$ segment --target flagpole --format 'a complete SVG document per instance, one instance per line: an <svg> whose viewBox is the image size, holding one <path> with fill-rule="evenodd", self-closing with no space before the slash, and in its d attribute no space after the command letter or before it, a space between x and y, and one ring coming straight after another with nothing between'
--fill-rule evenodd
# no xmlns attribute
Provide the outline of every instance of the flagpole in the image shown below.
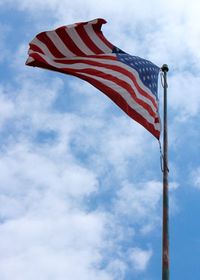
<svg viewBox="0 0 200 280"><path fill-rule="evenodd" d="M164 90L163 114L163 225L162 246L162 280L169 280L170 271L169 252L169 207L168 186L168 171L169 173L168 164L168 135L167 114L167 73L169 69L167 64L164 64L161 69L163 73L164 82L163 86Z"/></svg>

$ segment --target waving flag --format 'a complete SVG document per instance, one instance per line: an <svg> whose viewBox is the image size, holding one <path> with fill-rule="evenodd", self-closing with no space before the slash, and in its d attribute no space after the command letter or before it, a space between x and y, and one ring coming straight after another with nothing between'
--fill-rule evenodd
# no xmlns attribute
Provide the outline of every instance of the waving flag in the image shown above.
<svg viewBox="0 0 200 280"><path fill-rule="evenodd" d="M52 70L67 74L73 75L85 80L97 88L105 94L112 100L125 112L133 119L142 125L158 139L160 135L160 124L158 110L157 84L160 68L151 62L136 56L132 56L119 49L107 40L101 31L101 26L107 22L103 19L96 19L88 22L83 22L57 28L57 29L40 33L30 42L29 55L26 64L30 66L34 66Z"/></svg>

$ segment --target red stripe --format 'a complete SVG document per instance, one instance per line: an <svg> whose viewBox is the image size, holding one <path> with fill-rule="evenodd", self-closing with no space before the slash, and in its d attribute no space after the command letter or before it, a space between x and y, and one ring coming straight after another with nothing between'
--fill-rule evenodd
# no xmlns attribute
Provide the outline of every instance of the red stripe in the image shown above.
<svg viewBox="0 0 200 280"><path fill-rule="evenodd" d="M66 30L67 27L62 27L55 30L55 31L60 38L69 50L73 53L78 56L85 56L85 52L84 54L78 47L67 33Z"/></svg>
<svg viewBox="0 0 200 280"><path fill-rule="evenodd" d="M57 59L54 59L55 62L69 64L75 64L77 61L82 63L82 62L86 61L87 62L87 59L93 58L95 58L97 61L103 59L112 60L116 61L116 57L115 55L97 54L99 55L93 54L95 55L90 55L84 56L84 58L88 58L86 59L82 59L83 55L82 57L78 57L78 59L75 58L77 57L72 57L66 58L66 57L61 60ZM104 65L103 63L102 65Z"/></svg>
<svg viewBox="0 0 200 280"><path fill-rule="evenodd" d="M97 34L97 35L105 44L106 45L111 49L111 53L114 46L106 39L101 31L100 30Z"/></svg>
<svg viewBox="0 0 200 280"><path fill-rule="evenodd" d="M79 25L75 28L77 32L81 38L91 51L97 54L103 54L104 52L96 46L97 45L93 42L84 28L84 25Z"/></svg>
<svg viewBox="0 0 200 280"><path fill-rule="evenodd" d="M38 46L32 43L28 44L30 45L30 50L44 54L45 54Z"/></svg>
<svg viewBox="0 0 200 280"><path fill-rule="evenodd" d="M41 67L41 66L41 62L43 66L42 67L43 68L47 68L45 67L44 66L47 65L45 66L49 65L47 61L46 63L46 60L42 58L39 54L40 53L33 53L29 54L29 57L31 57L35 60L28 63L26 64L32 66Z"/></svg>
<svg viewBox="0 0 200 280"><path fill-rule="evenodd" d="M98 19L98 22L97 23L92 25L93 29L96 34L100 39L101 40L112 50L114 46L105 38L101 30L102 23L103 24L107 22L103 19Z"/></svg>
<svg viewBox="0 0 200 280"><path fill-rule="evenodd" d="M103 63L96 61L83 60L79 59L73 60L62 60L62 62L58 60L55 59L54 61L59 63L68 64L84 63L89 65L102 67L119 72L127 76L132 80L138 91L138 92L146 98L150 100L157 110L157 104L154 98L152 97L141 88L137 81L136 77L131 72L120 66L105 64L107 63ZM112 59L116 61L118 60L114 59Z"/></svg>
<svg viewBox="0 0 200 280"><path fill-rule="evenodd" d="M38 40L39 40L44 43L49 50L53 55L53 56L57 58L61 58L65 57L56 47L54 44L49 38L46 34L46 32L43 32L41 33L36 36Z"/></svg>

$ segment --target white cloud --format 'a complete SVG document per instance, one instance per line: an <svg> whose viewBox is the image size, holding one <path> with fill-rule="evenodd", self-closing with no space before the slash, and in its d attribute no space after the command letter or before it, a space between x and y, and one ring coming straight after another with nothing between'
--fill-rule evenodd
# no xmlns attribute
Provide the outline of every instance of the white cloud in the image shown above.
<svg viewBox="0 0 200 280"><path fill-rule="evenodd" d="M8 38L10 34L11 28L6 24L0 24L0 61L1 63L5 61L3 60L7 60L10 54L10 50L7 47Z"/></svg>
<svg viewBox="0 0 200 280"><path fill-rule="evenodd" d="M123 215L125 215L130 218L130 217L135 220L133 221L144 224L143 223L145 219L154 219L157 212L157 208L159 205L162 193L162 183L155 181L143 182L145 183L136 184L124 183L124 185L118 192L118 198L116 202L117 211Z"/></svg>
<svg viewBox="0 0 200 280"><path fill-rule="evenodd" d="M64 83L58 79L54 79L47 87L48 81L45 77L42 82L38 76L31 81L29 77L21 79L21 83L13 95L12 84L6 90L2 88L5 103L9 102L12 110L2 112L3 116L9 116L9 122L12 127L12 136L1 151L0 156L0 182L1 194L0 198L1 226L1 263L0 268L2 280L19 279L36 279L40 274L42 280L48 279L49 275L62 279L75 275L77 280L92 279L102 280L123 279L128 268L124 256L125 252L119 251L119 255L116 259L106 257L107 261L105 267L101 268L106 252L112 255L118 248L118 243L125 239L125 233L129 232L129 236L134 236L134 230L124 228L115 221L116 213L105 212L104 208L98 211L88 210L87 199L97 192L99 196L104 187L98 177L103 175L105 182L110 175L106 175L106 163L113 163L112 176L119 176L120 169L134 156L141 157L144 152L140 146L147 136L143 130L136 127L131 129L126 125L130 123L125 117L112 116L112 123L102 116L110 108L103 103L96 117L92 105L90 109L94 117L90 119L83 112L75 114L68 112L60 112L54 109L53 105ZM83 144L97 154L90 156L93 160L90 164L82 165L82 158L77 158L72 149L71 145L75 139L80 152ZM43 144L34 139L39 131L55 131L56 138ZM126 174L122 172L118 188ZM91 97L85 95L85 104ZM102 170L98 170L96 166L102 166ZM129 193L124 188L124 196ZM8 124L8 119L6 117L4 123ZM134 132L134 139L131 138ZM108 187L112 187L110 182Z"/></svg>
<svg viewBox="0 0 200 280"><path fill-rule="evenodd" d="M130 260L132 261L133 267L136 271L142 271L146 269L151 257L153 253L151 249L147 250L143 250L140 248L133 248L130 253Z"/></svg>
<svg viewBox="0 0 200 280"><path fill-rule="evenodd" d="M184 121L188 118L194 117L199 113L200 109L200 97L198 91L198 86L200 82L200 78L195 74L194 74L187 72L184 72L176 74L171 78L170 77L169 94L169 103L171 107L174 111L179 121Z"/></svg>
<svg viewBox="0 0 200 280"><path fill-rule="evenodd" d="M127 271L127 267L126 263L118 259L116 259L112 261L111 260L107 268L107 271L112 275L113 279L117 279L120 280L124 279L126 271Z"/></svg>
<svg viewBox="0 0 200 280"><path fill-rule="evenodd" d="M118 176L122 178L126 177L127 171L128 173L131 168L134 172L134 166L130 166L130 161L134 158L135 162L140 162L137 167L143 165L143 161L141 162L142 156L146 153L148 140L150 137L146 131L131 120L123 116L116 117L111 115L109 120L111 121L106 124L104 120L104 125L101 129L100 141L100 145L97 149L97 158L99 155L105 159L107 163L117 171L115 176ZM152 143L153 149L155 149L155 142L153 138L148 142ZM123 114L121 111L119 114Z"/></svg>
<svg viewBox="0 0 200 280"><path fill-rule="evenodd" d="M75 279L79 280L96 279L102 279L109 280L113 278L110 275L97 267L102 258L100 254L101 247L103 243L104 223L104 218L97 214L84 214L78 211L74 212L67 211L64 215L56 215L53 211L57 210L52 207L47 215L43 217L40 212L38 216L33 216L27 215L20 219L8 222L1 226L1 263L0 268L2 280L14 279L48 279L51 277L61 279Z"/></svg>
<svg viewBox="0 0 200 280"><path fill-rule="evenodd" d="M192 185L191 183L192 186L198 188L196 189L200 189L200 167L196 168L196 169L192 171L190 177L191 175L191 181Z"/></svg>
<svg viewBox="0 0 200 280"><path fill-rule="evenodd" d="M7 120L8 122L8 119L12 116L14 107L13 102L5 97L4 94L2 86L0 89L0 108L1 106L0 115L0 128L1 130L4 125Z"/></svg>
<svg viewBox="0 0 200 280"><path fill-rule="evenodd" d="M112 233L111 228L122 232L121 226L116 226L112 216L102 210L98 212L87 210L87 197L101 190L98 179L99 171L91 167L84 166L71 149L72 140L78 137L78 145L82 145L83 135L90 148L96 146L101 164L106 157L112 157L119 162L124 158L128 160L130 154L124 149L125 143L125 138L121 140L116 128L117 123L122 122L122 132L127 133L126 138L131 137L123 126L123 119L116 119L117 121L112 129L118 139L119 143L123 142L121 146L122 156L112 151L108 154L109 148L114 138L106 141L105 135L112 136L100 132L101 128L105 126L105 118L98 122L98 115L88 122L88 116L81 113L83 117L67 112L61 112L53 109L53 105L59 93L62 89L63 84L59 79L55 79L49 85L45 77L42 81L37 77L32 80L28 77L21 79L20 87L14 91L11 84L7 89L2 88L4 104L11 104L9 109L1 112L5 119L3 129L8 122L7 116L9 116L9 124L13 129L11 130L12 136L1 151L0 156L0 182L1 194L0 198L1 226L1 264L0 268L2 280L19 279L34 279L41 275L41 279L48 279L50 274L61 279L75 275L76 279L103 279L108 280L116 278L123 277L126 267L123 261L119 260L121 264L120 268L114 264L113 260L107 260L107 267L101 270L101 263L104 259L105 249L112 253L117 245L117 239L111 240ZM55 131L56 139L43 144L36 141L35 137L39 131ZM108 107L102 103L102 107L99 111L100 116ZM100 128L97 136L92 136L97 130L99 122ZM108 152L103 153L103 144ZM130 146L126 149L134 149L130 142ZM100 148L95 142L99 141ZM92 142L86 138L93 138ZM79 134L81 130L83 134Z"/></svg>
<svg viewBox="0 0 200 280"><path fill-rule="evenodd" d="M16 146L15 149L10 148L8 155L4 155L1 159L0 168L5 171L0 175L2 183L6 191L7 186L12 187L13 194L20 192L21 188L24 192L29 192L34 189L38 188L42 190L47 188L58 193L66 194L74 196L78 196L87 194L96 190L97 184L95 177L96 176L86 169L72 162L64 162L65 157L57 159L56 158L48 157L48 151L50 147L43 148L43 152L26 146L26 142ZM23 189L24 184L27 184L27 190Z"/></svg>
<svg viewBox="0 0 200 280"><path fill-rule="evenodd" d="M6 92L2 87L3 97L1 97L2 109L1 113L3 122L2 129L6 130L5 125L9 123L13 137L6 141L6 146L1 147L0 161L1 215L1 263L0 268L2 280L19 279L46 279L50 277L62 279L72 279L72 274L77 279L103 279L108 280L112 279L108 273L98 268L104 255L100 252L105 243L104 238L106 231L106 217L100 213L94 212L86 212L86 206L82 200L98 190L98 181L95 174L75 159L70 150L70 140L77 126L79 118L67 113L62 113L52 110L52 105L61 86L60 80L55 80L50 87L40 80L31 82L27 80L21 80L20 89L13 91L11 84ZM54 130L58 137L52 142L41 144L34 140L39 130Z"/></svg>

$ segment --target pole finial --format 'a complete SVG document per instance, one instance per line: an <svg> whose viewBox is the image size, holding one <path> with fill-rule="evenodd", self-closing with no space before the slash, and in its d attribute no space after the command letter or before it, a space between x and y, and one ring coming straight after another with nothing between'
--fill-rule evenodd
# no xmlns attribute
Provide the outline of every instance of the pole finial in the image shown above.
<svg viewBox="0 0 200 280"><path fill-rule="evenodd" d="M169 70L169 68L167 64L163 64L163 67L162 65L161 69L163 72L168 72Z"/></svg>

